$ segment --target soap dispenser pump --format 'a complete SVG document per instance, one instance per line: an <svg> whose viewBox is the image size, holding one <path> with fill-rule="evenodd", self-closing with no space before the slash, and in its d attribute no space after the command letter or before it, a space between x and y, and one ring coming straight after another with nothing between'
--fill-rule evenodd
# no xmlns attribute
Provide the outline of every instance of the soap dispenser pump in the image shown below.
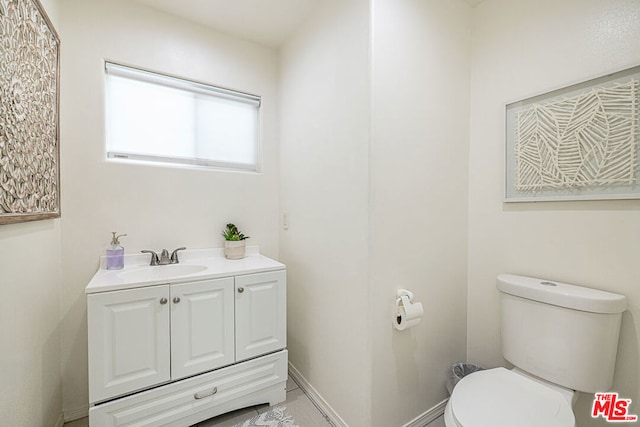
<svg viewBox="0 0 640 427"><path fill-rule="evenodd" d="M119 237L127 236L127 234L116 235L117 232L112 232L112 239L110 244L107 248L106 253L106 270L116 270L124 268L124 249L121 245L119 241Z"/></svg>

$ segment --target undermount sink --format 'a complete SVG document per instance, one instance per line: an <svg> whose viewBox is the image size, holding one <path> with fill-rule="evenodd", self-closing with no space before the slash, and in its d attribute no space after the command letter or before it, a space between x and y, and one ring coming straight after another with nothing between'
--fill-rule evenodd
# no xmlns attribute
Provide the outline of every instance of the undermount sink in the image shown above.
<svg viewBox="0 0 640 427"><path fill-rule="evenodd" d="M207 269L207 266L200 265L168 264L170 265L148 266L128 271L124 271L118 274L121 279L132 282L169 279L193 274L201 272Z"/></svg>

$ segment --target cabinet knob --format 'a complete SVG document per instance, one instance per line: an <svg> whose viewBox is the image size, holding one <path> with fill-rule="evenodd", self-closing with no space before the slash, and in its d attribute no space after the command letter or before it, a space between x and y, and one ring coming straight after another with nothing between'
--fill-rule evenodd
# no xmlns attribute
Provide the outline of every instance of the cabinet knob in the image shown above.
<svg viewBox="0 0 640 427"><path fill-rule="evenodd" d="M178 303L180 302L180 298L176 296L176 297L173 298L173 303L177 304Z"/></svg>
<svg viewBox="0 0 640 427"><path fill-rule="evenodd" d="M238 289L238 293L242 293L244 292L244 288L243 287L239 287Z"/></svg>
<svg viewBox="0 0 640 427"><path fill-rule="evenodd" d="M163 305L167 303L168 302L167 298L164 298L164 297L160 299L160 304Z"/></svg>

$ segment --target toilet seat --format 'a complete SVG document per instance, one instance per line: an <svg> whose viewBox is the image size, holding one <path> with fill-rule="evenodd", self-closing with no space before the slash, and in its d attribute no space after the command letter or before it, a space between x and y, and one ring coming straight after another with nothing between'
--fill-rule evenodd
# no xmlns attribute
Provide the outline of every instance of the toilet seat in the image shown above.
<svg viewBox="0 0 640 427"><path fill-rule="evenodd" d="M460 427L511 427L515 426L524 427L575 427L575 419L570 403L561 393L539 382L503 368L497 368L488 370L476 372L462 379L455 387L448 405L453 419Z"/></svg>

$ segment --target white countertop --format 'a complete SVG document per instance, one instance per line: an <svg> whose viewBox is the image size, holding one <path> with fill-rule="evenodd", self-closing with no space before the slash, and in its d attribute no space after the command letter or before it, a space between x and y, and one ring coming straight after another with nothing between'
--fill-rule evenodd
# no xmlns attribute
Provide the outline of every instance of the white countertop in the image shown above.
<svg viewBox="0 0 640 427"><path fill-rule="evenodd" d="M125 255L125 267L120 270L109 270L105 269L106 257L101 257L100 267L84 290L88 294L109 291L143 287L162 284L170 284L257 273L285 269L285 265L272 259L261 255L257 246L248 246L246 257L240 260L229 260L224 257L223 248L186 250L178 252L180 263L163 266L149 266L150 254Z"/></svg>

